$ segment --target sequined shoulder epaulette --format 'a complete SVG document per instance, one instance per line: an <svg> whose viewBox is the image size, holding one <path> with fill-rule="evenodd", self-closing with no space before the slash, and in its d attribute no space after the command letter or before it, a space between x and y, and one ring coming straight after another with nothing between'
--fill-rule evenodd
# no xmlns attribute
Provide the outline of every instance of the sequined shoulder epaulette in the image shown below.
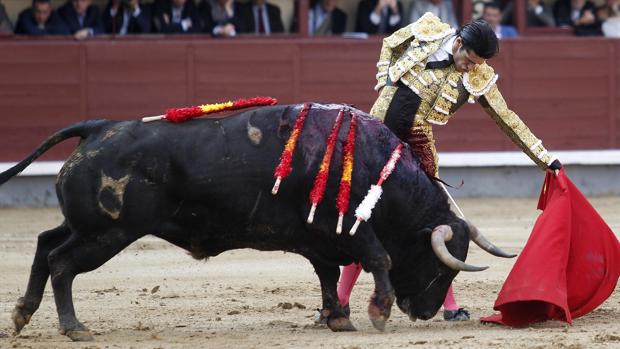
<svg viewBox="0 0 620 349"><path fill-rule="evenodd" d="M455 34L455 30L447 24L442 22L438 17L429 12L427 12L415 22L408 25L398 30L388 37L384 39L384 43L391 48L395 48L400 45L413 38L416 38L420 42L426 42L444 39L449 36Z"/></svg>
<svg viewBox="0 0 620 349"><path fill-rule="evenodd" d="M477 65L469 72L463 74L463 84L467 91L473 96L478 97L487 93L496 82L499 76L494 72L493 68L485 63L482 64Z"/></svg>
<svg viewBox="0 0 620 349"><path fill-rule="evenodd" d="M449 24L441 22L439 18L431 13L427 12L415 22L410 25L411 34L417 39L421 41L432 41L442 39L448 36L455 34L455 29L451 28Z"/></svg>

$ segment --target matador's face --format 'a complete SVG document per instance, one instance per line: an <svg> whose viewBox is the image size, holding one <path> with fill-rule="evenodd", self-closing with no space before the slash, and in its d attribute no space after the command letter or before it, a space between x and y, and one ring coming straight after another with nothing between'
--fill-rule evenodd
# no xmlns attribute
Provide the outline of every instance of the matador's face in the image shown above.
<svg viewBox="0 0 620 349"><path fill-rule="evenodd" d="M454 40L453 51L453 57L455 66L457 71L462 72L469 72L473 69L475 65L482 64L485 62L485 59L477 55L474 51L465 49L463 46L462 38L458 37Z"/></svg>

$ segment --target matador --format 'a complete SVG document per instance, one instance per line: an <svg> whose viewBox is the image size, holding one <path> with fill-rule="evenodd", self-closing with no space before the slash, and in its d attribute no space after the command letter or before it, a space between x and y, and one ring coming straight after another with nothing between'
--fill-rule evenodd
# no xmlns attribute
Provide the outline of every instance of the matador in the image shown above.
<svg viewBox="0 0 620 349"><path fill-rule="evenodd" d="M408 143L420 161L421 167L429 176L438 177L438 159L432 132L433 125L445 125L458 108L467 102L480 104L486 112L512 140L518 146L542 169L559 170L562 166L559 160L547 151L543 145L515 113L508 108L496 84L498 76L485 60L497 55L499 44L494 32L486 22L479 20L468 23L457 31L431 13L426 13L419 19L384 39L378 64L377 83L375 90L379 91L379 95L370 112L375 117L381 120L402 140ZM362 268L357 264L351 264L343 269L337 292L341 303L347 310L350 293ZM457 305L450 286L444 305L444 320L469 320L469 313Z"/></svg>
<svg viewBox="0 0 620 349"><path fill-rule="evenodd" d="M418 20L384 39L378 64L377 83L374 89L381 92L371 110L371 114L382 121L402 139L412 145L412 149L420 158L430 175L437 175L437 158L432 131L432 125L445 125L460 106L468 101L472 103L478 102L486 112L512 140L518 146L542 169L559 169L561 165L544 147L541 140L537 138L513 111L508 108L496 84L498 76L485 60L494 56L498 51L499 45L495 36L484 32L488 25L482 21L475 21L464 26L457 32L431 13L427 13Z"/></svg>

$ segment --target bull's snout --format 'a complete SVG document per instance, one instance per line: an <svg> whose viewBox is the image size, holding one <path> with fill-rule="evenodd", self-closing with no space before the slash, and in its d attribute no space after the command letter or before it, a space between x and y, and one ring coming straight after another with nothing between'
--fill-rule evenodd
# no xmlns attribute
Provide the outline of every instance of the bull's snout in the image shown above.
<svg viewBox="0 0 620 349"><path fill-rule="evenodd" d="M412 312L410 305L410 299L408 298L402 298L397 300L397 305L402 312L408 315L409 319L412 321L416 321L418 317Z"/></svg>
<svg viewBox="0 0 620 349"><path fill-rule="evenodd" d="M396 303L397 303L398 308L404 313L409 315L410 301L408 297L406 298L398 298Z"/></svg>

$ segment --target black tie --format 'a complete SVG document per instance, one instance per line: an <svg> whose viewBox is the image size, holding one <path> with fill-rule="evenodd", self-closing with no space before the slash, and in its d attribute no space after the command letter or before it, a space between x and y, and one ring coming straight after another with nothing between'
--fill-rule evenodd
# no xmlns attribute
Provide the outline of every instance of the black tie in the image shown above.
<svg viewBox="0 0 620 349"><path fill-rule="evenodd" d="M448 59L441 61L427 62L425 69L440 69L445 68L449 66L454 63L453 56L449 54L448 55Z"/></svg>

